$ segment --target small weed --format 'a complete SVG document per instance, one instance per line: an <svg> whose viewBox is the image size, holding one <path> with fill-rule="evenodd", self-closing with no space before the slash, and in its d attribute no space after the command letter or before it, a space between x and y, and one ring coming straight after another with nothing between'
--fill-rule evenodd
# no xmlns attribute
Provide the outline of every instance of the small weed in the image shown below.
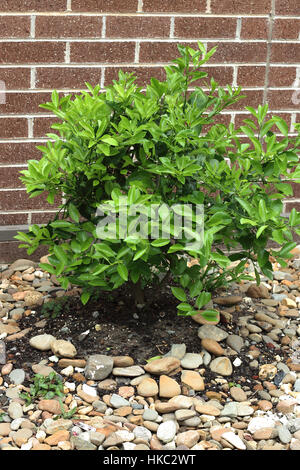
<svg viewBox="0 0 300 470"><path fill-rule="evenodd" d="M44 303L41 309L41 315L46 318L50 318L54 319L60 315L64 312L69 311L70 305L70 299L66 296L61 297L61 298Z"/></svg>
<svg viewBox="0 0 300 470"><path fill-rule="evenodd" d="M77 410L77 407L75 407L70 410L66 412L64 409L63 404L61 399L60 398L58 399L60 406L61 410L61 414L54 417L53 419L56 420L61 418L66 419L71 419L75 414Z"/></svg>
<svg viewBox="0 0 300 470"><path fill-rule="evenodd" d="M33 383L30 388L30 392L21 392L20 397L26 400L27 404L31 404L34 399L40 397L47 399L51 399L55 396L59 397L63 396L63 383L59 377L55 372L52 372L46 377L40 374L35 374Z"/></svg>

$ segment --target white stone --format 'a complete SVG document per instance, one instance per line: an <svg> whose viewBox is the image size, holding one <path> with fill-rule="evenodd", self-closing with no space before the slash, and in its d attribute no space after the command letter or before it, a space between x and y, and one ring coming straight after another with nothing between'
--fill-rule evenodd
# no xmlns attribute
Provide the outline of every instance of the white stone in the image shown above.
<svg viewBox="0 0 300 470"><path fill-rule="evenodd" d="M55 341L55 337L53 335L49 334L40 334L42 335L37 335L33 337L29 340L29 344L33 347L39 350L44 351L51 349L51 344Z"/></svg>
<svg viewBox="0 0 300 470"><path fill-rule="evenodd" d="M174 438L176 434L176 425L175 421L170 420L162 423L159 426L156 433L157 434L157 438L164 443L166 443L171 442Z"/></svg>
<svg viewBox="0 0 300 470"><path fill-rule="evenodd" d="M235 447L240 450L246 450L246 446L240 438L240 437L233 432L231 431L230 431L222 434L222 437Z"/></svg>
<svg viewBox="0 0 300 470"><path fill-rule="evenodd" d="M82 390L83 392L88 394L89 395L97 397L97 390L93 387L90 386L86 384L83 384L82 386Z"/></svg>
<svg viewBox="0 0 300 470"><path fill-rule="evenodd" d="M67 377L72 375L74 371L74 367L70 365L65 368L61 370L61 374L67 376Z"/></svg>
<svg viewBox="0 0 300 470"><path fill-rule="evenodd" d="M252 434L256 431L263 428L274 428L275 426L275 420L270 417L264 417L256 416L258 417L253 417L249 422L247 430Z"/></svg>
<svg viewBox="0 0 300 470"><path fill-rule="evenodd" d="M239 367L242 363L241 359L237 357L233 362L233 364L235 367Z"/></svg>

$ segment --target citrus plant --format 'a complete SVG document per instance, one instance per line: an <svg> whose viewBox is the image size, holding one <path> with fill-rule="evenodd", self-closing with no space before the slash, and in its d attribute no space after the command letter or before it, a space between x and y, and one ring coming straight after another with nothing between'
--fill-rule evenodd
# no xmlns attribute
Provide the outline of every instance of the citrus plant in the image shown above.
<svg viewBox="0 0 300 470"><path fill-rule="evenodd" d="M37 148L43 153L40 161L30 160L21 177L31 198L46 192L48 202L53 204L58 197L62 201L53 220L42 226L32 225L28 233L19 233L16 237L31 255L40 245L47 245L50 255L48 264L41 264L42 269L56 275L64 289L71 283L82 287L82 303L87 303L95 288L110 291L130 282L137 305L145 302L145 287L157 283L171 284L174 296L179 300L178 314L194 315L210 301L212 291L231 282L247 278L243 271L248 260L254 263L257 282L261 271L266 277L272 278L271 254L283 265L293 246L293 232L299 234L300 214L293 208L289 218L283 217L283 199L292 195L291 180L299 182L300 172L298 160L300 126L295 126L299 137L289 138L287 123L276 115L267 120L268 106L259 106L257 110L247 107L251 117L238 129L217 123L218 114L242 98L241 88L222 87L213 79L209 80L202 68L214 53L216 48L207 51L200 41L196 50L178 45L179 57L165 68L166 79L162 82L153 77L144 90L137 86L135 75L119 71L119 78L104 90L86 83L88 91L61 97L53 90L51 102L41 105L61 120L51 126L58 133L48 133L48 143ZM187 218L190 224L181 231L176 221L185 205L189 208ZM123 231L122 218L125 205L128 231ZM159 208L152 223L145 217L152 213L154 206ZM205 310L204 317L213 319L216 311ZM277 242L278 251L267 247L270 240ZM197 209L203 208L200 231ZM189 257L198 259L198 264L189 267ZM105 230L99 231L99 226L109 219ZM139 206L138 215L130 209Z"/></svg>

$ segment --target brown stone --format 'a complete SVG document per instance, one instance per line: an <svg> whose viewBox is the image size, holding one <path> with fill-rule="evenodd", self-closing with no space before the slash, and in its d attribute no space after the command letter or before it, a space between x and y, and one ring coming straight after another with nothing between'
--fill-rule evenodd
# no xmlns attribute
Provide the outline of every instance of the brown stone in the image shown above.
<svg viewBox="0 0 300 470"><path fill-rule="evenodd" d="M199 324L208 324L215 325L219 323L220 321L220 312L217 313L217 315L216 320L212 321L210 321L204 318L203 313L205 311L201 311L200 309L199 313L195 314L196 315L191 315L192 320Z"/></svg>
<svg viewBox="0 0 300 470"><path fill-rule="evenodd" d="M61 408L60 404L58 400L52 399L48 400L44 399L45 400L40 400L38 404L38 408L41 410L46 411L53 414L61 414ZM63 404L63 407L64 411L67 411L67 409L66 405Z"/></svg>
<svg viewBox="0 0 300 470"><path fill-rule="evenodd" d="M229 306L238 304L238 303L242 302L243 298L240 296L228 296L224 297L217 297L213 299L213 302L219 304L217 305Z"/></svg>
<svg viewBox="0 0 300 470"><path fill-rule="evenodd" d="M162 397L167 398L171 398L180 394L181 393L181 389L179 384L173 379L165 375L161 375L159 381L159 396Z"/></svg>
<svg viewBox="0 0 300 470"><path fill-rule="evenodd" d="M51 450L51 446L49 444L39 443L40 444L35 444L32 448L32 450L41 451L47 451Z"/></svg>
<svg viewBox="0 0 300 470"><path fill-rule="evenodd" d="M264 286L260 285L260 286L253 284L247 289L246 294L247 296L253 298L260 298L267 299L269 298L269 294L268 289Z"/></svg>
<svg viewBox="0 0 300 470"><path fill-rule="evenodd" d="M124 406L119 408L114 411L114 415L124 417L130 415L132 411L132 407L130 406Z"/></svg>
<svg viewBox="0 0 300 470"><path fill-rule="evenodd" d="M129 356L116 356L114 357L113 358L113 367L128 367L134 365L134 359Z"/></svg>
<svg viewBox="0 0 300 470"><path fill-rule="evenodd" d="M260 409L264 411L268 411L272 409L273 407L272 403L270 401L266 400L260 400L258 403L258 405L259 409Z"/></svg>
<svg viewBox="0 0 300 470"><path fill-rule="evenodd" d="M204 414L212 416L219 416L220 414L220 410L214 406L209 404L203 403L198 403L200 404L196 404L195 407L196 411L201 414Z"/></svg>
<svg viewBox="0 0 300 470"><path fill-rule="evenodd" d="M164 357L166 358L152 360L148 364L144 366L144 369L148 372L155 375L162 375L160 374L168 375L180 367L180 360L174 357Z"/></svg>
<svg viewBox="0 0 300 470"><path fill-rule="evenodd" d="M181 376L181 382L185 385L196 391L202 391L206 388L205 387L204 381L201 375L196 371L187 370L183 370Z"/></svg>
<svg viewBox="0 0 300 470"><path fill-rule="evenodd" d="M208 338L203 338L201 341L201 343L202 347L213 354L217 356L221 356L225 354L225 353L224 349L220 346L218 342L212 339Z"/></svg>
<svg viewBox="0 0 300 470"><path fill-rule="evenodd" d="M44 443L49 445L51 446L56 445L61 441L68 441L70 438L70 432L66 430L60 430L47 437L44 441Z"/></svg>

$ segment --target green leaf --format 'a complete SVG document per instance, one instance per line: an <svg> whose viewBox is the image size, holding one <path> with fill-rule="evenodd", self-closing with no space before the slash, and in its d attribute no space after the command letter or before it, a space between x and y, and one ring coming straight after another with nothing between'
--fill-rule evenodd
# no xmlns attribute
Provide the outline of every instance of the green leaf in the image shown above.
<svg viewBox="0 0 300 470"><path fill-rule="evenodd" d="M175 297L179 300L183 302L185 302L187 300L186 295L183 289L176 287L171 287L172 292Z"/></svg>
<svg viewBox="0 0 300 470"><path fill-rule="evenodd" d="M70 216L74 221L78 223L80 218L80 214L78 210L73 203L69 203L68 207L68 211Z"/></svg>
<svg viewBox="0 0 300 470"><path fill-rule="evenodd" d="M81 296L81 301L83 305L86 305L89 300L91 296L91 293L86 291L82 293Z"/></svg>
<svg viewBox="0 0 300 470"><path fill-rule="evenodd" d="M117 269L118 272L121 278L125 281L129 280L128 279L128 271L127 267L123 264L118 264Z"/></svg>

